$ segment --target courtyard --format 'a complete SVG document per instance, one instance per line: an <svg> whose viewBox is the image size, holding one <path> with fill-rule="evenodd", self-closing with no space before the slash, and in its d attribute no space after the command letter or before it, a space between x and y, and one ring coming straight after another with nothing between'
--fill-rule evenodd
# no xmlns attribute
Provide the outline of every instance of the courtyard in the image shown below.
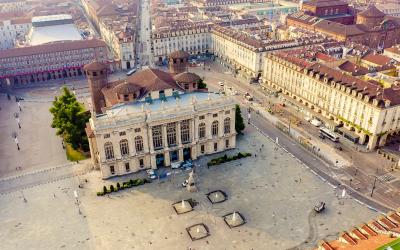
<svg viewBox="0 0 400 250"><path fill-rule="evenodd" d="M237 149L226 152L227 156L240 152L250 152L254 156L207 168L207 161L219 155L203 157L196 161L196 171L198 192L190 193L180 185L188 177L188 172L165 170L172 173L165 179L100 197L95 196L97 191L101 191L104 186L144 176L144 172L106 180L101 180L99 171L94 171L71 177L0 195L0 239L3 243L1 249L312 249L320 239L335 239L340 232L376 217L377 213L348 197L338 198L343 190L336 190L316 176L289 154L264 137L251 127L247 127L244 136L238 136ZM207 226L209 236L193 241L188 234L187 228L202 223ZM237 211L246 221L245 225L229 228L222 217ZM194 210L178 215L171 204L190 199ZM227 195L227 201L212 204L206 195L216 190L222 190ZM322 200L326 203L326 210L318 215L313 211L313 207ZM74 196L74 189L78 191L79 209ZM202 227L195 232L201 233L206 229Z"/></svg>

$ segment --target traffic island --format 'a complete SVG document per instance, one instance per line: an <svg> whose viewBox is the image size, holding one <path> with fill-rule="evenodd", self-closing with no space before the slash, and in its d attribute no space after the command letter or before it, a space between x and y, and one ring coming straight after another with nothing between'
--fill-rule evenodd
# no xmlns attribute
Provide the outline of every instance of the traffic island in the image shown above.
<svg viewBox="0 0 400 250"><path fill-rule="evenodd" d="M199 240L209 236L210 234L207 226L203 223L199 223L191 226L187 228L186 229L192 241Z"/></svg>
<svg viewBox="0 0 400 250"><path fill-rule="evenodd" d="M227 200L228 197L226 193L221 190L216 190L206 194L209 201L213 204L221 203Z"/></svg>
<svg viewBox="0 0 400 250"><path fill-rule="evenodd" d="M182 214L187 213L193 210L193 207L189 201L190 200L184 200L177 202L173 204L172 205L175 211L178 215Z"/></svg>
<svg viewBox="0 0 400 250"><path fill-rule="evenodd" d="M230 227L228 228L232 228L240 226L246 223L244 216L240 213L236 211L235 212L228 214L224 216L223 217L224 222Z"/></svg>

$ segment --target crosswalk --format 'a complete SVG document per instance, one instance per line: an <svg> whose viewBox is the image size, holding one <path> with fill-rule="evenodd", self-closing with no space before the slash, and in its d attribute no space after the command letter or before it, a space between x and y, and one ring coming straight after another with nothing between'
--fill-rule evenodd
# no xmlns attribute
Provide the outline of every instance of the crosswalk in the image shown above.
<svg viewBox="0 0 400 250"><path fill-rule="evenodd" d="M378 177L378 180L382 182L389 182L395 179L396 179L396 177L389 173L387 173Z"/></svg>

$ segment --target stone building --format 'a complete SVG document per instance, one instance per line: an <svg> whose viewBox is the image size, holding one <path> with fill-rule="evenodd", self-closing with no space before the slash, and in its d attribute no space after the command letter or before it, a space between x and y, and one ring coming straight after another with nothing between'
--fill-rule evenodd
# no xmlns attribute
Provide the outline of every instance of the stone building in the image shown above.
<svg viewBox="0 0 400 250"><path fill-rule="evenodd" d="M197 81L199 77L193 73L185 72L175 75L156 69L148 69L137 72L126 79L111 82L107 81L107 68L105 64L95 62L85 66L85 72L88 78L90 90L92 95L92 117L86 127L93 164L101 170L103 178L135 172L144 169L169 166L173 163L196 158L202 155L223 151L227 149L235 148L236 141L235 122L235 103L232 98L218 94L197 91Z"/></svg>
<svg viewBox="0 0 400 250"><path fill-rule="evenodd" d="M327 127L334 129L349 139L360 144L366 144L368 149L373 149L378 146L384 146L389 136L397 135L400 131L400 89L394 85L386 87L375 81L368 81L346 74L341 71L319 63L311 62L302 59L294 53L286 52L269 53L265 60L262 86L282 91L285 96L290 97L299 108L308 110L323 121Z"/></svg>
<svg viewBox="0 0 400 250"><path fill-rule="evenodd" d="M173 74L178 74L186 71L188 66L189 55L190 54L182 50L178 50L180 51L175 51L169 54L168 58L169 62L168 64L169 66L169 71Z"/></svg>
<svg viewBox="0 0 400 250"><path fill-rule="evenodd" d="M317 33L323 34L333 38L338 41L347 42L352 42L368 46L372 48L379 48L379 49L391 47L400 42L400 18L398 18L386 15L378 9L372 4L365 10L358 12L356 18L356 23L352 24L345 24L323 17L316 16L312 13L302 11L289 15L286 20L287 26L298 27L313 31Z"/></svg>
<svg viewBox="0 0 400 250"><path fill-rule="evenodd" d="M0 52L0 88L9 85L7 87L32 85L40 82L58 79L66 79L83 75L83 66L93 61L108 62L108 51L105 43L101 40L93 39L90 40L66 41L26 47L9 49Z"/></svg>

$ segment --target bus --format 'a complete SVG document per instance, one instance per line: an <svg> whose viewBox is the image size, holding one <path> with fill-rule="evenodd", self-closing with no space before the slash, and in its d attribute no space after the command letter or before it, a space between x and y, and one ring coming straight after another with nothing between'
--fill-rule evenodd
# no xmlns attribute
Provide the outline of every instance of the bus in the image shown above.
<svg viewBox="0 0 400 250"><path fill-rule="evenodd" d="M335 142L338 142L339 140L339 136L335 133L324 127L323 127L321 128L320 129L320 134L325 137L326 137Z"/></svg>

